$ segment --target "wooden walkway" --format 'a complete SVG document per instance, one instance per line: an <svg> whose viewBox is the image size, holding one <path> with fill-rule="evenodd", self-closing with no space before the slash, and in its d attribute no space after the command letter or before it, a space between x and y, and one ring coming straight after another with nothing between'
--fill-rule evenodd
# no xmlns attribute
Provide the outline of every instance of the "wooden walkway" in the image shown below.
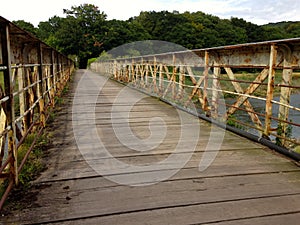
<svg viewBox="0 0 300 225"><path fill-rule="evenodd" d="M170 224L228 224L233 225L252 224L300 224L300 169L294 162L275 153L268 148L226 131L223 142L219 151L217 144L206 149L211 132L223 132L217 128L185 113L186 125L192 128L194 124L200 124L200 133L190 130L190 138L184 139L182 145L178 146L182 127L181 114L171 106L150 97L143 95L130 111L129 124L136 136L144 139L154 135L152 144L161 139L149 131L149 121L153 122L154 131L158 132L167 127L165 139L158 147L150 151L133 150L121 143L114 134L113 125L120 129L127 126L127 121L118 116L112 121L112 115L127 106L130 94L117 96L125 87L112 81L107 81L101 91L95 107L96 114L88 110L93 98L90 87L86 86L86 100L82 104L87 112L72 112L72 106L76 85L83 75L93 77L97 75L85 70L78 70L74 79L74 88L66 99L66 107L62 108L52 125L55 129L53 147L49 149L48 168L35 182L29 193L37 197L23 209L14 211L11 215L0 218L0 224L107 224L111 225ZM75 123L83 127L83 132L92 132L86 129L90 125L81 123L95 115L96 129L106 150L110 152L112 158L136 167L124 168L118 172L109 169L113 167L106 154L97 154L93 152L97 147L97 141L83 139L87 141L85 149L79 149L77 144L84 144L74 129L74 119L79 118ZM166 161L170 166L162 165L161 174L165 171L175 171L173 176L152 185L148 179L152 173L153 182L158 173L152 165L167 159L175 154L184 156L190 154L190 158L183 168L176 168L178 163ZM209 151L212 156L218 153L211 165L204 171L199 171L199 162ZM197 140L195 153L183 149L193 142L196 133ZM135 142L129 135L124 137L131 146L141 147L143 143ZM152 121L153 116L164 119L165 126L158 120ZM141 93L131 90L131 94L141 96ZM84 157L94 156L93 162ZM219 141L217 137L209 143L215 143ZM180 152L173 151L178 148L182 148ZM90 146L90 156L86 152ZM141 167L146 169L141 171Z"/></svg>

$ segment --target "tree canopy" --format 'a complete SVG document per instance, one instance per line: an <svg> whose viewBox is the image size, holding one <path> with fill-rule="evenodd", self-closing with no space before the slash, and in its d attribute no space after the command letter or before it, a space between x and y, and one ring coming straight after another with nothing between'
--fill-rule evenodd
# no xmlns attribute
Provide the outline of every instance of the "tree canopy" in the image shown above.
<svg viewBox="0 0 300 225"><path fill-rule="evenodd" d="M159 11L161 12L149 11L141 12L139 16L133 17L126 21L116 20L107 20L107 15L96 6L92 4L84 4L63 10L65 17L52 16L48 21L41 21L36 29L32 24L22 20L14 21L18 26L33 34L54 48L66 55L77 57L81 68L85 68L89 58L97 57L102 53L124 44L136 41L151 40L158 40L171 42L182 46L189 49L203 48L236 44L280 39L298 37L300 36L300 22L285 22L269 24L261 26L248 22L241 18L221 19L219 17L199 12L188 12L180 13L176 11L171 12L167 11Z"/></svg>

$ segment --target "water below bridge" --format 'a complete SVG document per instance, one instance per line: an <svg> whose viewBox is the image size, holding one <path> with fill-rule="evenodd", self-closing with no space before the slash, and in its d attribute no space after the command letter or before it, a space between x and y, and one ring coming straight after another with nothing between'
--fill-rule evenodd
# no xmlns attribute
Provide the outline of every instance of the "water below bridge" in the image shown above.
<svg viewBox="0 0 300 225"><path fill-rule="evenodd" d="M265 106L265 101L263 101L256 99L249 99L250 102L253 107L255 112L264 114L266 105ZM289 120L294 123L299 124L300 124L300 112L290 110L289 116ZM292 94L290 100L290 105L292 105L298 108L300 107L300 94ZM252 123L250 117L246 114L242 112L238 112L234 115L240 120L246 122ZM296 138L300 138L300 126L293 126L292 130L291 131L291 136ZM279 109L279 105L273 105L273 107L272 111L273 117L277 118L278 117ZM252 129L247 130L247 131L255 135L259 135L257 131L257 130ZM277 127L277 122L274 120L272 120L272 127ZM227 99L229 100L227 100L230 104L234 103L234 100ZM274 97L274 100L279 102L279 97ZM261 120L264 121L264 118L260 117Z"/></svg>

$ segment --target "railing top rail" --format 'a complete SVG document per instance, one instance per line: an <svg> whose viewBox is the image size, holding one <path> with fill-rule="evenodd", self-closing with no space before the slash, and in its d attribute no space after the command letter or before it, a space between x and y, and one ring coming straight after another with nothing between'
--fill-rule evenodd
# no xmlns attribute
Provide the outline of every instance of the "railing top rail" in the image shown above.
<svg viewBox="0 0 300 225"><path fill-rule="evenodd" d="M98 60L101 61L107 61L109 62L115 60L121 61L130 60L140 59L142 58L144 59L156 57L161 57L171 55L175 55L188 54L193 53L197 55L201 55L205 53L206 52L218 52L227 51L238 50L242 48L254 48L268 46L276 45L281 46L279 45L296 46L296 45L300 46L300 37L298 38L282 39L259 42L245 43L233 45L223 46L214 47L199 49L186 50L176 51L165 52L165 53L152 54L137 56L129 57L121 58L123 57L113 59L105 60Z"/></svg>
<svg viewBox="0 0 300 225"><path fill-rule="evenodd" d="M259 42L244 43L240 44L224 46L214 47L211 48L197 49L194 51L201 50L199 51L207 50L211 50L228 49L232 49L244 47L251 47L261 45L267 45L280 44L295 43L300 44L300 37L298 38L282 39L274 40Z"/></svg>
<svg viewBox="0 0 300 225"><path fill-rule="evenodd" d="M1 16L0 17L0 25L9 25L9 32L10 36L16 36L20 39L18 39L19 42L30 43L39 43L43 49L47 49L55 51L58 54L64 57L67 57L50 46L36 37L32 34L26 31L10 21Z"/></svg>

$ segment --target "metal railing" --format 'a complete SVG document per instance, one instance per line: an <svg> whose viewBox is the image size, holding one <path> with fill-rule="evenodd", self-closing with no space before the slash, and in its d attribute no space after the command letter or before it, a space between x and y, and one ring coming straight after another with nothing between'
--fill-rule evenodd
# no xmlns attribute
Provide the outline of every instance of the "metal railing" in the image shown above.
<svg viewBox="0 0 300 225"><path fill-rule="evenodd" d="M50 108L54 107L56 98L60 95L70 76L74 69L74 63L69 59L36 38L29 33L21 29L4 18L0 17L0 101L1 105L0 110L0 170L1 186L5 188L1 197L0 210L14 185L19 183L19 175L38 137L41 133L44 127L49 114ZM36 135L31 145L21 159L18 154L18 150L28 135L34 131Z"/></svg>
<svg viewBox="0 0 300 225"><path fill-rule="evenodd" d="M196 105L196 111L214 120L222 121L226 124L246 133L253 135L259 139L263 139L296 154L300 158L296 151L299 151L300 137L300 38L238 45L176 52L127 58L120 58L103 61L98 61L91 64L91 69L97 72L104 73L116 80L178 105L189 110L189 104Z"/></svg>

